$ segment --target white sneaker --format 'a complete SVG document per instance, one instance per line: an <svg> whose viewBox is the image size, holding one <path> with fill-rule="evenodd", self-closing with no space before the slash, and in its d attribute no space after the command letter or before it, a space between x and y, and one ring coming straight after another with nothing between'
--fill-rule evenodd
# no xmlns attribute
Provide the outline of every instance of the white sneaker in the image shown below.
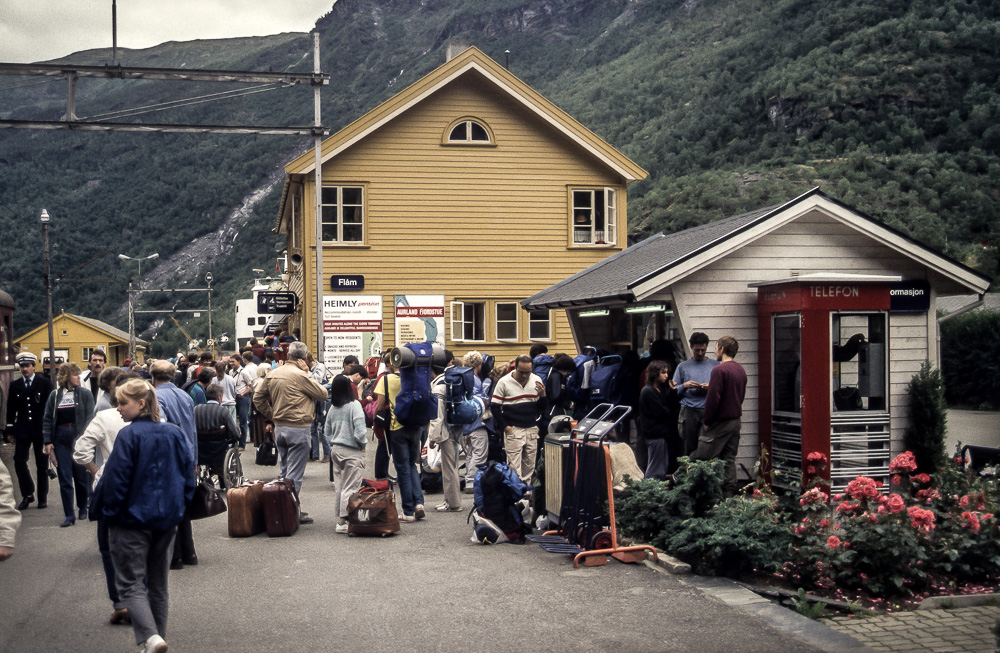
<svg viewBox="0 0 1000 653"><path fill-rule="evenodd" d="M335 532L341 534L348 534L348 523L338 523L335 527Z"/></svg>
<svg viewBox="0 0 1000 653"><path fill-rule="evenodd" d="M144 653L166 653L168 649L168 645L159 634L154 634L147 639L143 649Z"/></svg>
<svg viewBox="0 0 1000 653"><path fill-rule="evenodd" d="M423 504L417 504L415 508L414 517L419 520L425 518L425 512Z"/></svg>

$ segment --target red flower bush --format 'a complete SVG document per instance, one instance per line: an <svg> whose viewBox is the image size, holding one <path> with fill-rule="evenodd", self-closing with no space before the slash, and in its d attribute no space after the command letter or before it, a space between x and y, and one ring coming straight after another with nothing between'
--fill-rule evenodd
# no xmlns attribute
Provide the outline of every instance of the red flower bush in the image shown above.
<svg viewBox="0 0 1000 653"><path fill-rule="evenodd" d="M827 540L826 544L829 549L835 549L841 546L841 540L836 536L830 536Z"/></svg>
<svg viewBox="0 0 1000 653"><path fill-rule="evenodd" d="M901 495L893 494L888 497L886 505L891 513L899 513L905 509L905 501Z"/></svg>
<svg viewBox="0 0 1000 653"><path fill-rule="evenodd" d="M914 475L911 479L912 482L922 484L929 484L931 480L929 475L925 473Z"/></svg>
<svg viewBox="0 0 1000 653"><path fill-rule="evenodd" d="M981 527L979 516L976 512L964 512L960 514L963 521L963 527L967 527L973 533L977 533L980 531Z"/></svg>
<svg viewBox="0 0 1000 653"><path fill-rule="evenodd" d="M926 532L932 531L935 527L935 516L932 511L923 509L918 506L911 506L907 511L911 524L914 529Z"/></svg>
<svg viewBox="0 0 1000 653"><path fill-rule="evenodd" d="M878 483L869 477L859 476L848 484L845 493L852 498L857 500L868 499L875 499L879 496Z"/></svg>
<svg viewBox="0 0 1000 653"><path fill-rule="evenodd" d="M898 455L890 464L889 469L890 473L911 473L917 469L917 465L914 454L909 450Z"/></svg>
<svg viewBox="0 0 1000 653"><path fill-rule="evenodd" d="M825 505L829 499L829 495L824 492L818 487L814 487L803 493L799 501L799 505L802 507L809 505Z"/></svg>

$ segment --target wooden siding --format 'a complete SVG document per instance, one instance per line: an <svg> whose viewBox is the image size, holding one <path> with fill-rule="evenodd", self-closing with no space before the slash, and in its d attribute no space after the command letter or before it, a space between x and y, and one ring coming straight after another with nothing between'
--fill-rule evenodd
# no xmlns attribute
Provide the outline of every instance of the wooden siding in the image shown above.
<svg viewBox="0 0 1000 653"><path fill-rule="evenodd" d="M533 343L527 339L527 312L520 311L520 343L498 342L493 337L495 322L487 318L485 343L451 343L449 305L451 301L519 301L623 249L621 242L615 246L570 247L569 187L613 187L617 192L619 242L626 237L626 184L572 142L474 73L470 72L323 165L324 185L363 185L365 190L365 242L361 245L324 243L324 280L328 285L331 274L364 274L366 294L383 295L383 339L387 347L394 342L393 294L444 294L446 343L458 354L474 348L503 358L526 352ZM305 222L302 232L308 244L303 254L303 338L314 347L315 292L314 203L303 201ZM488 124L497 142L492 146L442 145L442 134L460 116L471 116ZM571 351L574 346L565 313L552 311L553 339L545 343L554 351ZM312 175L303 178L305 198L313 198Z"/></svg>
<svg viewBox="0 0 1000 653"><path fill-rule="evenodd" d="M924 278L928 272L919 263L860 234L855 230L819 212L811 212L696 271L656 298L673 296L675 313L683 328L684 337L695 331L704 331L713 341L724 335L734 335L740 341L740 350L736 360L746 369L748 376L747 396L743 406L742 431L738 462L751 469L758 456L757 420L758 360L756 289L748 288L748 283L790 278L793 271L803 274L819 272L864 274L896 274L908 279ZM936 359L934 342L936 322L931 314L896 314L889 318L890 404L893 453L901 451L905 431L908 425L906 386L926 358Z"/></svg>

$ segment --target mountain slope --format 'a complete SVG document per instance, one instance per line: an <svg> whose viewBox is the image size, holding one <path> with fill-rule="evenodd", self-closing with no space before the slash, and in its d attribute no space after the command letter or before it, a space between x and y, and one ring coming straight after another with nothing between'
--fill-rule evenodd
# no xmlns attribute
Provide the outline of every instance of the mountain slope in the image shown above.
<svg viewBox="0 0 1000 653"><path fill-rule="evenodd" d="M323 96L323 122L335 131L443 62L447 41L460 37L502 62L509 49L511 70L651 172L650 178L630 187L630 233L636 238L661 230L672 231L787 199L814 185L880 220L987 273L996 275L1000 170L1000 7L983 1L951 0L887 3L870 0L505 0L483 4L469 0L340 0L319 22L323 68L332 78ZM62 285L57 292L57 307L93 315L120 307L131 268L115 261L117 252L139 257L157 250L163 260L217 229L244 199L308 142L290 137L195 136L0 131L0 224L6 233L0 283L19 302L18 325L29 326L44 319L41 276L21 273L39 260L38 213L43 206L53 215L55 277L110 246L115 252L79 275L115 277L115 283ZM300 33L253 39L172 43L124 55L130 65L310 71L310 38ZM313 120L310 88L277 91L144 116L141 120L303 125ZM269 233L278 201L274 193L259 203L235 240L234 253L212 267L224 306L245 290L251 267L272 267L276 237ZM80 81L79 116L216 92L218 84ZM64 108L60 83L0 91L0 116L57 118ZM108 51L93 51L70 56L77 63L103 63Z"/></svg>

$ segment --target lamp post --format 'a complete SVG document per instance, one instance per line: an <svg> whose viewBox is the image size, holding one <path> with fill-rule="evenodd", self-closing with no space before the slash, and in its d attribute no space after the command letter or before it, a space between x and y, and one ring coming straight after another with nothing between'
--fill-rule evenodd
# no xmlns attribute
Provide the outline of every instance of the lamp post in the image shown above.
<svg viewBox="0 0 1000 653"><path fill-rule="evenodd" d="M55 361L53 317L51 282L50 269L50 250L49 243L48 228L50 217L46 210L42 209L40 216L40 221L42 226L43 240L43 250L44 276L46 287L47 309L47 321L49 348L49 368L48 375L50 379L55 379ZM43 358L43 368L44 366L44 356Z"/></svg>
<svg viewBox="0 0 1000 653"><path fill-rule="evenodd" d="M136 341L134 317L134 294L132 282L130 280L128 288L128 322L129 344L128 356L130 361L134 361L136 356ZM119 259L125 261L135 261L138 265L138 278L141 283L141 262L158 258L158 252L145 257L130 257L123 254L119 254Z"/></svg>

